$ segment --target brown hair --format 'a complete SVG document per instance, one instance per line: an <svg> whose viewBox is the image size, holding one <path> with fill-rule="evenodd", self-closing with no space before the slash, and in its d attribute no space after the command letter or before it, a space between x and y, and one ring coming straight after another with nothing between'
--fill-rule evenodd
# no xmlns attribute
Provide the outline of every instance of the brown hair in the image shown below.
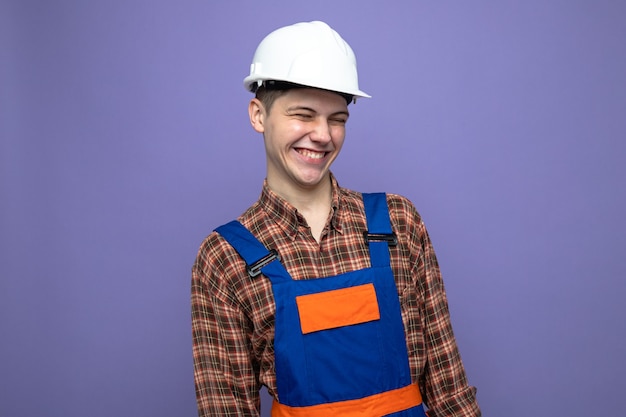
<svg viewBox="0 0 626 417"><path fill-rule="evenodd" d="M261 85L256 91L255 96L263 105L268 115L269 115L272 106L276 99L285 93L288 89L268 89L265 85Z"/></svg>

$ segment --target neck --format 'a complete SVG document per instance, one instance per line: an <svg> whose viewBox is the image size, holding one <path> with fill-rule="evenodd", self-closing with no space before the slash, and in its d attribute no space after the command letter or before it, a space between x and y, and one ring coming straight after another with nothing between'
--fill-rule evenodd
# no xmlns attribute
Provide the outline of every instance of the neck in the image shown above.
<svg viewBox="0 0 626 417"><path fill-rule="evenodd" d="M319 242L323 228L324 228L330 212L332 203L332 187L329 175L314 187L308 188L280 187L275 187L268 178L268 186L277 194L296 208L301 215L305 218L314 238Z"/></svg>
<svg viewBox="0 0 626 417"><path fill-rule="evenodd" d="M330 208L332 196L331 193L331 184L330 175L328 175L316 185L312 187L284 186L280 184L275 184L268 176L268 185L273 191L292 205L301 212L306 212L316 208L323 207ZM326 209L324 214L327 214Z"/></svg>

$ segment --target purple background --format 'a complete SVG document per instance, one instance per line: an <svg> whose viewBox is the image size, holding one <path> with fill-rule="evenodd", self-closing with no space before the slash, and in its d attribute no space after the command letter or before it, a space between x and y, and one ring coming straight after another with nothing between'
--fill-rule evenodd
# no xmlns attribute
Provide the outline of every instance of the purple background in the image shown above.
<svg viewBox="0 0 626 417"><path fill-rule="evenodd" d="M626 3L617 1L408 1L370 2L312 1L55 1L3 0L0 11L0 416L195 416L189 301L190 268L201 240L216 226L235 217L258 197L265 170L262 140L248 125L246 107L250 96L241 87L257 42L272 29L298 21L322 19L337 29L358 53L361 87L374 97L352 107L345 149L333 169L342 185L364 191L389 191L409 196L425 218L444 273L456 333L471 383L479 387L479 399L486 416L579 416L622 415L626 368L626 220Z"/></svg>

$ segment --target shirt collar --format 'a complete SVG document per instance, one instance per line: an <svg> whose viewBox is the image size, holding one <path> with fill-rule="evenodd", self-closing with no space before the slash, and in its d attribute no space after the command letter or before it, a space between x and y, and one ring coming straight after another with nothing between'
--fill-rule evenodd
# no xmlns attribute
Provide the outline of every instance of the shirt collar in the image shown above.
<svg viewBox="0 0 626 417"><path fill-rule="evenodd" d="M288 234L293 240L297 235L299 228L308 226L303 216L298 212L296 208L269 188L267 180L264 180L262 191L259 201L260 205L270 218L276 224ZM332 173L330 173L332 199L331 202L331 208L330 227L341 232L341 227L339 219L339 209L341 202L341 190L336 179Z"/></svg>

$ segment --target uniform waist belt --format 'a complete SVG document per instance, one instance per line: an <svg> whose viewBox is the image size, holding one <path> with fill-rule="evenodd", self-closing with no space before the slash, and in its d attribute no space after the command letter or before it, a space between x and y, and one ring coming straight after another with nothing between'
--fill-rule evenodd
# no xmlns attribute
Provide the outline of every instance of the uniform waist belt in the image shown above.
<svg viewBox="0 0 626 417"><path fill-rule="evenodd" d="M358 399L301 407L292 407L281 404L276 401L273 402L271 416L274 417L326 417L334 415L338 415L347 417L356 416L383 416L412 408L418 406L423 402L417 384L412 384L405 387Z"/></svg>

